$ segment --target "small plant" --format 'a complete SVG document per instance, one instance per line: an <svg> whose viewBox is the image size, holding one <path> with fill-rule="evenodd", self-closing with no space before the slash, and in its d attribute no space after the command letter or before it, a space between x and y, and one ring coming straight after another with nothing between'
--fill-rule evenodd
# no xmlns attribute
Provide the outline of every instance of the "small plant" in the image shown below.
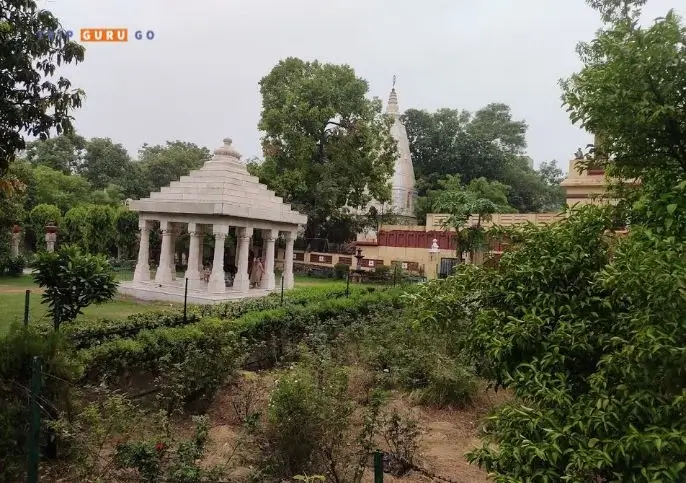
<svg viewBox="0 0 686 483"><path fill-rule="evenodd" d="M247 426L248 429L254 431L262 413L256 410L260 388L259 383L251 373L242 378L241 383L234 393L232 404L237 419Z"/></svg>
<svg viewBox="0 0 686 483"><path fill-rule="evenodd" d="M41 300L49 306L49 314L53 317L55 330L59 330L60 323L73 321L78 315L82 313L82 309L93 303L101 303L110 300L116 293L117 284L107 260L102 256L91 255L82 253L78 247L66 245L55 252L43 252L38 254L34 266L36 270L34 278L38 286L46 288Z"/></svg>
<svg viewBox="0 0 686 483"><path fill-rule="evenodd" d="M345 279L348 275L350 268L347 264L339 263L333 266L334 270L334 278L337 279L341 280Z"/></svg>
<svg viewBox="0 0 686 483"><path fill-rule="evenodd" d="M196 426L194 436L187 440L175 440L167 426L166 434L155 438L138 441L131 441L117 445L115 450L117 466L121 469L133 469L137 471L141 481L152 483L159 481L165 481L177 483L188 483L204 481L217 481L222 472L220 468L203 469L199 464L205 452L205 447L208 440L209 426L207 417L202 416L196 416L192 418Z"/></svg>
<svg viewBox="0 0 686 483"><path fill-rule="evenodd" d="M19 257L13 258L8 259L5 263L5 269L7 274L14 277L18 277L22 275L23 271L26 266L26 259L20 255Z"/></svg>
<svg viewBox="0 0 686 483"><path fill-rule="evenodd" d="M383 423L383 436L390 450L389 472L395 476L401 477L405 474L414 466L419 450L419 445L418 441L421 434L417 421L411 418L401 416L395 409L391 414L386 417Z"/></svg>
<svg viewBox="0 0 686 483"><path fill-rule="evenodd" d="M336 365L324 354L303 353L301 363L280 379L270 397L266 435L266 451L269 455L267 465L276 477L288 477L305 472L324 475L334 482L343 482L360 483L368 460L374 449L374 440L378 436L380 409L383 400L380 394L371 397L366 413L358 414L348 391L348 375L344 368ZM354 422L359 419L363 421L359 425Z"/></svg>

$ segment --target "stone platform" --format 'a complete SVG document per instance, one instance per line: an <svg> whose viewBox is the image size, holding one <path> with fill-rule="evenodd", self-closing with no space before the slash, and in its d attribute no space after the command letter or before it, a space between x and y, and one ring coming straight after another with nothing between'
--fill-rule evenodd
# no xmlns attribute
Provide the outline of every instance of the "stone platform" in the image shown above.
<svg viewBox="0 0 686 483"><path fill-rule="evenodd" d="M118 289L119 293L139 300L150 301L166 301L170 302L183 303L184 299L184 281L180 280L169 284L160 284L153 281L147 282L140 282L130 281L120 282ZM250 298L262 297L274 292L259 288L250 289L248 292L238 292L227 286L226 293L220 294L209 293L205 287L196 291L189 288L187 300L188 304L201 305L209 305ZM281 290L279 286L277 290Z"/></svg>

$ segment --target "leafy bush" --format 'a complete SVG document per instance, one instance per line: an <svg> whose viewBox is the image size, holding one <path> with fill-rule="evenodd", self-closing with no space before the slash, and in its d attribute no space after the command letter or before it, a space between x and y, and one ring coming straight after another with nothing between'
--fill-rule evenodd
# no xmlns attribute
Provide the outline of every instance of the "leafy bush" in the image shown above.
<svg viewBox="0 0 686 483"><path fill-rule="evenodd" d="M117 272L129 272L134 270L138 260L123 259L113 258L109 260L109 262L113 270Z"/></svg>
<svg viewBox="0 0 686 483"><path fill-rule="evenodd" d="M470 454L470 459L495 474L498 482L530 479L554 481L685 481L686 471L682 456L686 453L686 420L683 416L686 375L683 354L686 343L686 297L675 296L675 287L686 287L686 244L671 237L662 238L636 225L624 239L614 241L606 230L613 222L607 211L589 206L572 214L566 221L545 228L523 227L523 237L516 249L504 255L498 269L473 273L479 294L476 310L466 341L486 378L511 388L519 399L497 410L486 422L486 445Z"/></svg>
<svg viewBox="0 0 686 483"><path fill-rule="evenodd" d="M41 418L41 438L45 442L50 422L69 408L71 399L71 384L79 378L82 367L72 358L65 356L65 340L61 333L55 333L45 336L31 327L12 327L8 336L0 339L0 455L2 455L2 475L5 481L19 481L26 466L26 455L28 428L30 413L28 392L31 385L33 356L40 357L43 376L41 395L41 406L43 410Z"/></svg>
<svg viewBox="0 0 686 483"><path fill-rule="evenodd" d="M59 227L61 224L62 215L60 210L57 206L49 204L38 204L30 211L29 216L30 222L27 227L30 235L34 239L36 251L40 251L45 250L46 247L44 239L45 233L45 226L50 222L54 222Z"/></svg>
<svg viewBox="0 0 686 483"><path fill-rule="evenodd" d="M371 403L361 418L362 425L355 424L356 406L348 392L348 376L345 369L335 364L325 355L308 354L303 356L303 361L281 377L270 395L266 428L265 466L272 476L287 477L304 473L322 474L334 481L360 482L380 428L380 412L382 400L379 394L370 398Z"/></svg>
<svg viewBox="0 0 686 483"><path fill-rule="evenodd" d="M41 298L49 307L49 314L53 317L55 330L59 330L60 323L73 321L78 315L82 313L82 309L93 303L101 303L109 300L115 295L117 284L105 257L84 254L76 247L67 245L54 252L43 252L38 255L34 265L35 270L34 277L37 284L45 289Z"/></svg>
<svg viewBox="0 0 686 483"><path fill-rule="evenodd" d="M71 324L63 329L78 349L82 349L117 338L129 338L133 337L142 330L166 327L174 327L189 323L195 323L202 317L219 318L225 320L236 319L250 312L257 312L281 307L281 301L279 295L273 294L266 297L254 299L248 299L224 304L196 306L190 307L185 322L182 310L166 310L133 314L124 319L101 319L93 321L81 321L77 324ZM345 296L345 290L332 290L327 288L309 287L292 290L286 293L284 299L284 304L288 306L298 305L302 306L327 299L341 298ZM366 293L371 293L368 288L350 287L350 297L356 297Z"/></svg>
<svg viewBox="0 0 686 483"><path fill-rule="evenodd" d="M5 264L5 269L7 274L14 277L18 277L22 275L23 271L26 266L26 259L20 255L19 257L13 258L8 259Z"/></svg>
<svg viewBox="0 0 686 483"><path fill-rule="evenodd" d="M135 441L131 441L117 445L115 452L116 462L119 468L136 470L141 481L153 483L159 481L186 483L205 481L219 481L222 471L219 467L207 469L200 466L201 459L205 452L209 434L209 428L208 419L203 416L194 416L195 432L191 439L180 439L175 437L169 432L157 438Z"/></svg>
<svg viewBox="0 0 686 483"><path fill-rule="evenodd" d="M362 361L378 373L379 383L388 388L401 388L415 393L420 403L440 407L452 406L463 407L471 404L478 389L477 379L473 369L464 357L451 353L445 340L436 337L434 333L410 318L406 309L405 314L386 313L376 318L373 324L353 328L348 335L349 340L353 340L359 345Z"/></svg>
<svg viewBox="0 0 686 483"><path fill-rule="evenodd" d="M187 323L194 323L200 320L200 316L195 313L189 312L185 321L182 310L163 310L129 315L124 319L103 319L83 321L65 327L64 331L77 349L87 348L113 339L134 337L139 331L165 327L174 327L183 325Z"/></svg>
<svg viewBox="0 0 686 483"><path fill-rule="evenodd" d="M334 265L334 278L340 280L345 280L348 275L350 269L349 265L341 263L338 263Z"/></svg>

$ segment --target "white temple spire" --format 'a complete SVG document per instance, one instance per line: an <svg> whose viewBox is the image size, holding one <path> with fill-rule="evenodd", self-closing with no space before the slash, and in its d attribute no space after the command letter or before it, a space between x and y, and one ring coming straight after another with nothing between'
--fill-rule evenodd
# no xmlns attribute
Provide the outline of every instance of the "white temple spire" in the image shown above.
<svg viewBox="0 0 686 483"><path fill-rule="evenodd" d="M387 105L386 110L386 114L391 115L395 117L400 117L397 94L395 89L395 85L397 80L397 76L395 74L393 77L393 83L392 88Z"/></svg>

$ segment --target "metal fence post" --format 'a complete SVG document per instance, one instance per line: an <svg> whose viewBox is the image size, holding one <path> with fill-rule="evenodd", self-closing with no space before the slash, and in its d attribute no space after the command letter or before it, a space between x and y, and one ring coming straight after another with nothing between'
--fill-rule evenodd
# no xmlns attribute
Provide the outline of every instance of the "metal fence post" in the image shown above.
<svg viewBox="0 0 686 483"><path fill-rule="evenodd" d="M383 483L384 476L383 467L383 453L377 449L374 454L374 483Z"/></svg>
<svg viewBox="0 0 686 483"><path fill-rule="evenodd" d="M41 388L41 362L38 356L33 357L30 402L31 419L30 420L30 431L28 443L28 456L27 483L38 483L38 475L40 452L40 410L38 400Z"/></svg>
<svg viewBox="0 0 686 483"><path fill-rule="evenodd" d="M350 270L348 269L346 281L346 298L350 297L349 296L349 292L350 276Z"/></svg>
<svg viewBox="0 0 686 483"><path fill-rule="evenodd" d="M285 277L286 276L282 275L281 280L281 305L283 305L284 297L284 283Z"/></svg>
<svg viewBox="0 0 686 483"><path fill-rule="evenodd" d="M184 301L183 314L183 318L184 324L188 324L187 315L187 306L188 286L188 278L185 279Z"/></svg>
<svg viewBox="0 0 686 483"><path fill-rule="evenodd" d="M24 326L27 327L29 322L29 313L30 293L31 291L27 289L25 293L25 297L24 318Z"/></svg>

